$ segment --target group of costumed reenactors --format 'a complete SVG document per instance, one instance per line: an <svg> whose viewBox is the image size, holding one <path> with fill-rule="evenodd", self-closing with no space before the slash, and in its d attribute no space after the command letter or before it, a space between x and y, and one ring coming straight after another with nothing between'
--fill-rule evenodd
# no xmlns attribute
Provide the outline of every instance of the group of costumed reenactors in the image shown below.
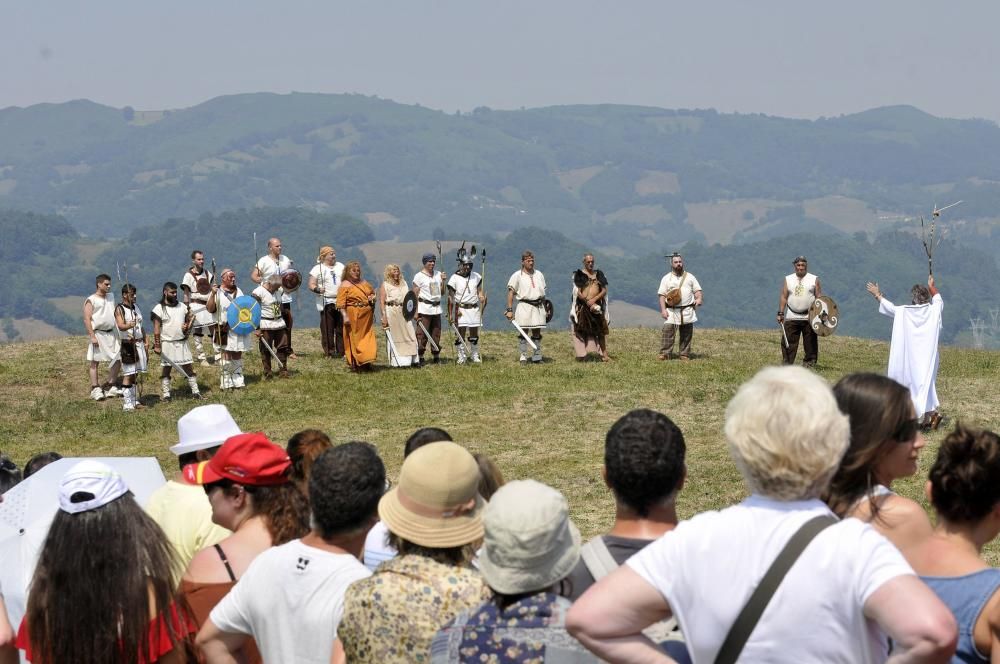
<svg viewBox="0 0 1000 664"><path fill-rule="evenodd" d="M487 302L484 284L486 250L481 251L482 273L473 270L476 246L466 249L464 241L457 253L457 270L449 276L437 268L440 252L423 254L422 267L407 284L398 265L387 264L378 289L363 278L360 262L339 263L334 248L322 246L306 283L315 296L324 356L345 359L352 372L370 372L376 359L375 310L379 311L390 367L420 367L429 348L431 365L440 361L443 312L454 337L455 363L482 363L479 335ZM237 390L245 387L243 356L256 337L264 379L289 377L288 361L296 358L292 345L292 304L302 279L277 238L271 238L266 256L259 258L249 276L257 286L248 296L238 287L235 270L225 267L217 277L206 265L203 251L194 251L180 284L165 282L160 301L152 308L152 349L161 359L160 397L169 401L173 369L185 379L194 398L201 398L193 363L221 363L221 390ZM120 305L115 303L108 274L97 276L97 290L84 304L84 321L91 343L88 350L92 399L121 396L126 412L141 407L136 392L136 376L147 371L149 342L136 301L136 288L126 280ZM930 275L927 286L913 286L911 305L895 306L884 297L877 284L869 283L866 288L879 302L879 312L894 319L888 375L910 388L916 414L926 426L937 427L940 421L935 384L943 302ZM800 339L804 348L803 365L814 368L819 354L818 338L835 332L840 318L836 303L822 292L820 279L809 271L805 256L793 259L794 271L782 280L777 314L783 364L795 363ZM524 251L520 267L507 281L505 316L518 333L520 364L542 364L542 333L554 315L543 272L537 269L532 251ZM609 331L608 280L589 252L573 275L569 319L575 358L582 361L592 357L608 362L607 337ZM696 277L685 270L683 257L676 252L666 257L671 264L657 291L663 324L659 360L689 360L698 309L703 305L703 290ZM98 383L98 366L101 361L111 364L107 381Z"/></svg>

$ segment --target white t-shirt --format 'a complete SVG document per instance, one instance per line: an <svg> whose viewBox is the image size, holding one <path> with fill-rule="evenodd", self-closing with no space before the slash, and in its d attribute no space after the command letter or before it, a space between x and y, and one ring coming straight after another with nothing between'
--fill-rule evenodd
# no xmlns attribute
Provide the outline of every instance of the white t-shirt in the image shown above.
<svg viewBox="0 0 1000 664"><path fill-rule="evenodd" d="M332 267L322 264L316 264L310 271L310 276L317 279L317 287L325 290L322 295L316 293L316 306L318 311L322 311L326 305L335 304L340 285L342 281L342 276L345 265L337 261Z"/></svg>
<svg viewBox="0 0 1000 664"><path fill-rule="evenodd" d="M777 555L802 524L816 516L831 513L820 500L782 502L753 495L739 504L721 511L706 512L687 520L628 560L627 565L663 594L678 620L694 663L713 662L725 637L749 597ZM863 605L878 588L895 577L914 573L896 548L868 524L852 517L829 527L817 535L787 573L744 647L741 662L840 662L854 664L885 661L888 641L880 629L863 615Z"/></svg>
<svg viewBox="0 0 1000 664"><path fill-rule="evenodd" d="M349 585L372 574L354 557L348 554L336 554L303 544L297 539L268 550L256 557L235 586L211 611L210 620L223 632L253 635L264 662L310 664L328 664L343 611L344 597Z"/></svg>
<svg viewBox="0 0 1000 664"><path fill-rule="evenodd" d="M419 288L417 313L427 315L436 315L442 313L441 301L442 297L441 285L442 273L439 271L435 271L432 277L422 270L414 276L412 281L413 285ZM433 302L436 304L429 304L425 301Z"/></svg>
<svg viewBox="0 0 1000 664"><path fill-rule="evenodd" d="M661 280L658 290L658 295L666 296L669 291L675 288L681 288L681 299L676 307L667 307L668 317L663 320L665 324L679 325L697 322L696 307L692 306L695 299L694 294L702 289L697 279L691 273L685 273L679 276L670 270Z"/></svg>
<svg viewBox="0 0 1000 664"><path fill-rule="evenodd" d="M388 544L386 537L388 534L388 529L383 521L378 521L369 531L367 535L364 550L364 563L367 568L373 572L380 564L397 556L398 552Z"/></svg>
<svg viewBox="0 0 1000 664"><path fill-rule="evenodd" d="M282 253L276 260L269 254L260 258L256 265L261 277L261 283L274 274L281 276L289 270L293 268L293 261ZM285 293L283 289L281 291L281 303L289 303L295 300L293 294Z"/></svg>

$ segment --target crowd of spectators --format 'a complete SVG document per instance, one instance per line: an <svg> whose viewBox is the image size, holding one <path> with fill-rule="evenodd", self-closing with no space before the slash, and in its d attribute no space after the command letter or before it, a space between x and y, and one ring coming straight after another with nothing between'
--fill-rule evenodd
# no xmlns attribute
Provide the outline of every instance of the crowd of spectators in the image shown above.
<svg viewBox="0 0 1000 664"><path fill-rule="evenodd" d="M404 444L404 462L393 485L375 446L361 441L334 443L320 430L304 430L279 447L262 433L244 432L222 405L199 406L178 420L177 471L141 509L118 472L91 459L73 465L58 484L59 507L35 567L24 618L14 626L0 605L0 664L23 658L40 663L419 662L949 662L1000 661L1000 572L985 561L982 548L1000 534L1000 436L959 423L940 446L925 489L936 518L892 489L894 481L916 474L924 440L907 389L882 375L848 374L832 388L814 373L797 367L766 368L741 386L726 408L724 434L749 496L738 504L679 520L676 505L687 478L685 435L666 415L646 408L627 412L606 431L602 477L615 501L614 523L608 532L583 542L562 493L530 478L506 481L494 459L470 451L441 428L418 429ZM15 483L55 458L43 454L21 468L0 456L0 482Z"/></svg>

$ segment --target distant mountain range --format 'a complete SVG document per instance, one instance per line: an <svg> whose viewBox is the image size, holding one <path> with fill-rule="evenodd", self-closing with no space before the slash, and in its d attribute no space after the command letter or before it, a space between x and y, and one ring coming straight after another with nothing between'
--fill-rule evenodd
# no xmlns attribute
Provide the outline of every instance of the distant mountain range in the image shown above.
<svg viewBox="0 0 1000 664"><path fill-rule="evenodd" d="M941 223L953 239L1000 255L1000 128L990 121L940 119L906 106L880 108L852 115L808 121L764 116L612 105L555 107L514 111L482 109L455 115L363 95L275 94L259 93L220 97L187 109L155 112L113 108L85 101L0 109L0 207L60 215L90 237L123 237L136 227L234 209L263 206L296 207L351 214L367 221L378 240L503 234L525 226L548 228L613 255L641 255L652 246L674 249L691 240L709 245L753 242L795 233L870 233L903 225L913 230L934 205L964 199Z"/></svg>

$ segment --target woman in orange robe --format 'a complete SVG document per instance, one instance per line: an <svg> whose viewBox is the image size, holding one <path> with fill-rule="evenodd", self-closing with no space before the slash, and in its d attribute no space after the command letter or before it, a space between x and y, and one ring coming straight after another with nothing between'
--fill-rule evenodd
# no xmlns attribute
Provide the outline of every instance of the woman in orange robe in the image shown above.
<svg viewBox="0 0 1000 664"><path fill-rule="evenodd" d="M351 260L344 268L342 284L337 294L337 306L343 313L345 358L352 371L370 371L377 355L377 345L373 327L374 317L375 289L367 282L362 279L360 262Z"/></svg>

